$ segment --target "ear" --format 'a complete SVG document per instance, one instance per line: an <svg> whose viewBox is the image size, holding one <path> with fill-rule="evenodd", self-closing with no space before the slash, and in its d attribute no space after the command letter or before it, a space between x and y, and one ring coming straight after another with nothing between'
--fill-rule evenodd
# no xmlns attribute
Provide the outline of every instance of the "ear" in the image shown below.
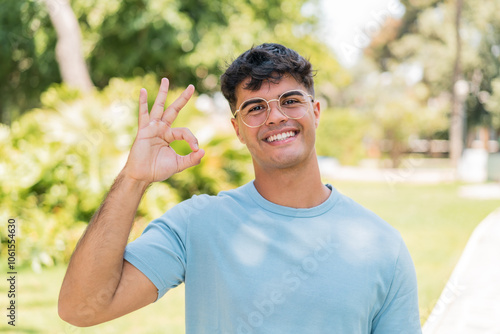
<svg viewBox="0 0 500 334"><path fill-rule="evenodd" d="M313 104L313 111L315 118L315 127L317 128L319 126L320 114L321 110L320 103L319 101L315 101Z"/></svg>
<svg viewBox="0 0 500 334"><path fill-rule="evenodd" d="M236 118L231 118L231 122L237 136L239 140L242 144L245 144L245 142L243 138L240 133L240 129L239 127L238 120Z"/></svg>

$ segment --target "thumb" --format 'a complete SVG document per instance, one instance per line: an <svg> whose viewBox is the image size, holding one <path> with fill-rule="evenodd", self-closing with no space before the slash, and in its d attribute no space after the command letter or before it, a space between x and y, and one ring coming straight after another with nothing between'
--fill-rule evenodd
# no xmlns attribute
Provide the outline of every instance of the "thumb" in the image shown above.
<svg viewBox="0 0 500 334"><path fill-rule="evenodd" d="M180 156L178 162L178 172L182 171L187 168L192 167L199 164L201 160L205 153L206 152L202 149L198 149L200 150L194 151L185 156Z"/></svg>

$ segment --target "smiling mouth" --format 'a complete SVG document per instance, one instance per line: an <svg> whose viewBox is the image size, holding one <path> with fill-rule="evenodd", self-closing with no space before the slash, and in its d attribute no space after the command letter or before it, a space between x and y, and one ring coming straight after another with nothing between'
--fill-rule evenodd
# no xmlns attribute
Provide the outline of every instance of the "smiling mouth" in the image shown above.
<svg viewBox="0 0 500 334"><path fill-rule="evenodd" d="M282 133L281 133L274 135L271 136L266 139L266 142L272 143L271 142L286 140L285 139L296 136L298 133L298 131L290 131Z"/></svg>

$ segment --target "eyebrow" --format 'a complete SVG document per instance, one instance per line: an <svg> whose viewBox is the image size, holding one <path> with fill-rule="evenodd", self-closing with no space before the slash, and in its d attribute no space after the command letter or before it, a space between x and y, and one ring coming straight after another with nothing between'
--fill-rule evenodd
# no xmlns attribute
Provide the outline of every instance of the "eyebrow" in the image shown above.
<svg viewBox="0 0 500 334"><path fill-rule="evenodd" d="M284 98L294 95L302 95L302 92L298 90L293 90L295 91L290 91L285 93L281 95L280 96Z"/></svg>
<svg viewBox="0 0 500 334"><path fill-rule="evenodd" d="M254 103L263 102L263 99L261 98L253 98L255 99L251 99L244 102L243 103L240 107L239 109L242 110L244 109L249 105Z"/></svg>

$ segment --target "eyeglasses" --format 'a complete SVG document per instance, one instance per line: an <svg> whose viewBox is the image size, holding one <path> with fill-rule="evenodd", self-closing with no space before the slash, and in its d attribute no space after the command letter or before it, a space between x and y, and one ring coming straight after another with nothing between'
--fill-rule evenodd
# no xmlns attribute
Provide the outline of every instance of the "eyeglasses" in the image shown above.
<svg viewBox="0 0 500 334"><path fill-rule="evenodd" d="M270 113L270 102L276 101L278 110L285 116L290 119L300 119L309 111L311 106L310 102L314 102L313 96L301 90L293 90L282 93L278 99L267 100L262 98L252 98L243 102L240 106L238 110L235 111L234 116L236 119L236 114L239 113L244 124L251 128L262 126L268 120ZM308 96L311 100L309 101Z"/></svg>

